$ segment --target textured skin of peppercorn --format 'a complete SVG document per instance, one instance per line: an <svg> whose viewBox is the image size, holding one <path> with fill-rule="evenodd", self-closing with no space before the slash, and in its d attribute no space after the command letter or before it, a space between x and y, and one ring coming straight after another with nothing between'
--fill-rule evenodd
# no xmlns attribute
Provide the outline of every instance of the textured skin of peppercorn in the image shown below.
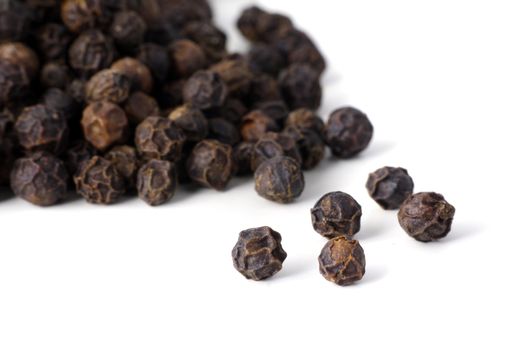
<svg viewBox="0 0 525 350"><path fill-rule="evenodd" d="M200 46L190 40L183 39L170 44L169 51L171 57L173 74L177 78L185 78L189 77L194 73L202 69L205 69L208 63L204 52Z"/></svg>
<svg viewBox="0 0 525 350"><path fill-rule="evenodd" d="M325 146L324 142L317 132L316 132L311 129L300 128L292 126L288 126L283 133L290 136L295 140L302 162L303 169L308 170L315 168L324 158L325 154Z"/></svg>
<svg viewBox="0 0 525 350"><path fill-rule="evenodd" d="M275 157L262 163L255 172L255 188L257 193L264 198L279 203L290 203L301 195L305 187L304 176L300 164L294 159L287 157Z"/></svg>
<svg viewBox="0 0 525 350"><path fill-rule="evenodd" d="M108 67L114 61L115 51L111 41L99 30L88 30L79 35L71 45L68 52L70 65L82 78L88 78L100 70Z"/></svg>
<svg viewBox="0 0 525 350"><path fill-rule="evenodd" d="M128 121L124 111L117 105L110 102L104 101L102 102L96 102L88 105L83 112L81 123L85 139L102 152L114 144L125 142L129 134Z"/></svg>
<svg viewBox="0 0 525 350"><path fill-rule="evenodd" d="M398 209L401 205L413 192L414 184L412 179L408 174L407 170L402 168L388 167L384 167L370 174L366 184L367 189L369 194L383 209L388 210Z"/></svg>
<svg viewBox="0 0 525 350"><path fill-rule="evenodd" d="M50 206L65 198L67 194L69 175L63 162L54 156L46 152L37 152L26 158L19 158L14 164L11 174L10 184L13 191L17 196L33 204L40 206Z"/></svg>
<svg viewBox="0 0 525 350"><path fill-rule="evenodd" d="M283 98L291 109L306 108L315 110L319 108L322 98L322 90L318 75L310 66L303 64L293 64L283 71L281 73L279 77L279 84Z"/></svg>
<svg viewBox="0 0 525 350"><path fill-rule="evenodd" d="M282 269L282 265L288 255L283 249L281 243L281 235L277 232L268 227L261 227L242 231L239 235L238 241L232 251L232 255L234 267L244 276L248 279L259 281L269 278L274 275Z"/></svg>
<svg viewBox="0 0 525 350"><path fill-rule="evenodd" d="M408 235L421 242L431 242L446 237L450 231L455 213L455 208L445 200L441 194L430 192L420 192L412 195L405 200L401 206L398 213L398 219L401 226Z"/></svg>
<svg viewBox="0 0 525 350"><path fill-rule="evenodd" d="M210 71L217 73L220 77L227 87L228 92L230 96L242 98L246 96L250 91L253 75L244 59L236 57L234 58L228 58L210 67Z"/></svg>
<svg viewBox="0 0 525 350"><path fill-rule="evenodd" d="M339 236L328 241L322 250L318 259L320 272L326 280L333 282L341 286L347 286L362 279L365 273L366 261L363 249L357 240L352 240L345 236Z"/></svg>
<svg viewBox="0 0 525 350"><path fill-rule="evenodd" d="M169 201L174 196L177 186L177 181L176 168L174 163L168 161L156 160L150 160L140 168L137 177L137 189L139 197L140 198L151 206L156 206L161 205Z"/></svg>
<svg viewBox="0 0 525 350"><path fill-rule="evenodd" d="M252 155L251 164L252 171L256 171L259 166L265 161L278 156L286 156L296 160L300 165L302 162L302 158L299 150L296 144L295 139L287 134L270 132L266 134L254 144Z"/></svg>
<svg viewBox="0 0 525 350"><path fill-rule="evenodd" d="M129 189L136 189L136 177L139 166L139 159L135 148L126 145L114 146L109 152L107 152L104 158L112 162L115 166L117 170L124 179L126 183L126 187Z"/></svg>
<svg viewBox="0 0 525 350"><path fill-rule="evenodd" d="M228 89L225 83L219 74L209 71L198 71L190 77L184 85L183 90L183 96L185 103L189 103L195 107L201 109L207 109L221 106L224 102L228 93Z"/></svg>
<svg viewBox="0 0 525 350"><path fill-rule="evenodd" d="M267 132L274 131L274 132L279 131L279 127L275 120L268 116L261 110L253 110L242 118L241 129L241 134L244 141L251 142L256 142L264 136Z"/></svg>
<svg viewBox="0 0 525 350"><path fill-rule="evenodd" d="M149 68L143 63L137 59L126 57L116 61L111 65L111 69L122 74L128 78L130 82L130 87L131 91L141 91L146 93L150 93L152 91L154 83L152 74Z"/></svg>
<svg viewBox="0 0 525 350"><path fill-rule="evenodd" d="M157 159L173 161L181 160L183 147L186 140L184 133L174 122L166 118L153 116L147 118L136 127L135 138L135 142L137 149L142 156L147 159Z"/></svg>
<svg viewBox="0 0 525 350"><path fill-rule="evenodd" d="M112 69L105 69L93 75L86 85L86 102L90 103L102 101L112 102L113 103L118 104L124 101L128 98L130 90L130 81L128 77Z"/></svg>
<svg viewBox="0 0 525 350"><path fill-rule="evenodd" d="M372 138L374 129L368 118L363 112L351 107L346 107L334 111L330 116L325 129L325 142L331 150L333 155L340 158L350 158L356 155L365 149L369 144Z"/></svg>
<svg viewBox="0 0 525 350"><path fill-rule="evenodd" d="M131 94L124 104L124 109L128 118L129 124L138 125L148 117L158 115L160 114L160 110L156 100L152 97L140 91L138 91Z"/></svg>
<svg viewBox="0 0 525 350"><path fill-rule="evenodd" d="M116 167L110 161L98 156L94 156L90 160L83 162L74 178L74 181L78 194L85 198L87 202L94 204L114 204L125 192L125 182L123 178L119 173Z"/></svg>
<svg viewBox="0 0 525 350"><path fill-rule="evenodd" d="M0 59L0 107L11 100L11 99L23 96L27 91L30 85L30 78L27 73L27 71L20 65L11 63Z"/></svg>
<svg viewBox="0 0 525 350"><path fill-rule="evenodd" d="M327 238L331 239L342 235L353 236L360 230L360 223L362 212L361 207L353 197L343 192L338 191L329 193L323 196L315 205L311 210L312 223L315 231Z"/></svg>
<svg viewBox="0 0 525 350"><path fill-rule="evenodd" d="M288 116L285 122L285 127L296 127L300 129L306 129L311 130L317 133L321 138L324 134L325 126L323 120L311 110L305 108L301 108L291 112Z"/></svg>
<svg viewBox="0 0 525 350"><path fill-rule="evenodd" d="M179 128L183 130L187 140L191 142L198 142L204 139L208 136L209 130L208 120L200 110L187 105L177 108L170 113L168 118L174 122Z"/></svg>
<svg viewBox="0 0 525 350"><path fill-rule="evenodd" d="M234 166L233 151L231 146L215 140L203 140L195 146L187 162L186 168L189 177L195 182L203 186L219 190L224 190L231 179L234 171Z"/></svg>

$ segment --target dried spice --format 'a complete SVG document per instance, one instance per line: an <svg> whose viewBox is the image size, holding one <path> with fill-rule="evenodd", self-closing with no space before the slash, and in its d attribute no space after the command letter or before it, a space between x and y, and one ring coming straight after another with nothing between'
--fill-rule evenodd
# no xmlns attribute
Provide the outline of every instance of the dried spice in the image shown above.
<svg viewBox="0 0 525 350"><path fill-rule="evenodd" d="M280 234L269 227L260 227L242 231L239 235L238 241L232 251L233 262L235 269L248 279L258 281L266 279L274 275L282 269L282 265L287 256L281 244L282 239Z"/></svg>
<svg viewBox="0 0 525 350"><path fill-rule="evenodd" d="M251 81L250 88L246 100L251 106L262 103L266 102L270 102L282 100L282 97L278 81L273 77L269 75L265 74L258 74L253 77Z"/></svg>
<svg viewBox="0 0 525 350"><path fill-rule="evenodd" d="M245 60L242 57L234 56L223 60L217 63L210 68L211 71L217 73L226 85L230 96L239 97L244 97L249 93L253 76Z"/></svg>
<svg viewBox="0 0 525 350"><path fill-rule="evenodd" d="M88 78L100 70L110 66L115 56L115 52L112 42L101 31L93 29L82 33L74 40L69 49L69 64L81 77Z"/></svg>
<svg viewBox="0 0 525 350"><path fill-rule="evenodd" d="M5 60L0 60L0 106L2 106L14 99L20 98L26 94L29 88L31 82L27 72L22 65L11 63Z"/></svg>
<svg viewBox="0 0 525 350"><path fill-rule="evenodd" d="M10 183L13 191L16 195L33 204L41 206L49 206L55 204L65 198L67 193L68 181L69 175L63 162L53 155L46 152L37 152L25 158L20 158L15 162L12 170Z"/></svg>
<svg viewBox="0 0 525 350"><path fill-rule="evenodd" d="M69 82L71 79L71 75L68 66L63 63L51 61L44 64L40 72L40 83L43 87L48 88L58 88L63 89L67 87Z"/></svg>
<svg viewBox="0 0 525 350"><path fill-rule="evenodd" d="M221 106L226 99L227 91L227 87L219 74L211 71L199 71L192 75L185 84L183 90L183 97L185 102L192 104L195 108L206 109Z"/></svg>
<svg viewBox="0 0 525 350"><path fill-rule="evenodd" d="M253 110L242 118L241 130L241 134L244 141L251 142L256 142L260 139L267 133L271 131L279 131L279 126L276 121L269 116L261 110Z"/></svg>
<svg viewBox="0 0 525 350"><path fill-rule="evenodd" d="M345 236L340 236L330 239L323 248L318 259L319 263L319 269L324 278L341 286L348 286L362 279L365 273L366 261L363 249L357 240L353 240Z"/></svg>
<svg viewBox="0 0 525 350"><path fill-rule="evenodd" d="M177 184L176 168L173 162L153 159L144 164L140 169L137 176L137 189L139 197L149 205L156 206L166 203L174 196L176 190Z"/></svg>
<svg viewBox="0 0 525 350"><path fill-rule="evenodd" d="M87 161L81 163L80 167L74 178L74 182L76 187L77 193L84 197L87 202L95 204L111 204L116 202L125 192L126 186L123 178L118 171L115 165L110 161L99 156L95 156Z"/></svg>
<svg viewBox="0 0 525 350"><path fill-rule="evenodd" d="M118 104L124 101L128 98L130 89L130 80L124 75L112 69L106 69L100 71L91 77L91 78L86 85L86 102L91 103L105 101Z"/></svg>
<svg viewBox="0 0 525 350"><path fill-rule="evenodd" d="M245 37L251 41L258 42L272 42L276 37L278 33L286 30L289 28L293 28L293 23L288 17L278 14L271 14L255 6L252 6L244 10L237 22L237 27Z"/></svg>
<svg viewBox="0 0 525 350"><path fill-rule="evenodd" d="M194 73L207 67L207 59L205 54L199 45L190 40L182 39L171 44L169 48L172 64L173 74L178 78L185 78L189 77Z"/></svg>
<svg viewBox="0 0 525 350"><path fill-rule="evenodd" d="M281 72L279 79L279 83L283 97L289 107L293 109L303 108L316 109L320 107L322 95L322 89L320 85L318 74L309 66L304 64L294 64Z"/></svg>
<svg viewBox="0 0 525 350"><path fill-rule="evenodd" d="M262 111L266 115L273 119L278 125L283 125L289 113L288 107L286 105L281 99L276 101L268 101L260 103L255 104L254 108Z"/></svg>
<svg viewBox="0 0 525 350"><path fill-rule="evenodd" d="M146 24L140 15L133 11L128 10L126 11L122 11L116 14L111 25L110 30L111 35L114 40L117 47L124 51L130 51L142 44L147 28Z"/></svg>
<svg viewBox="0 0 525 350"><path fill-rule="evenodd" d="M255 188L257 193L262 197L269 200L280 203L290 203L296 198L300 196L304 189L304 177L299 163L295 160L291 158L281 156L272 158L266 161L259 166L255 172Z"/></svg>
<svg viewBox="0 0 525 350"><path fill-rule="evenodd" d="M64 58L67 54L67 49L72 39L71 33L62 24L50 22L41 26L38 30L36 34L37 45L40 53L42 55L48 60L59 60Z"/></svg>
<svg viewBox="0 0 525 350"><path fill-rule="evenodd" d="M360 229L360 225L362 212L361 207L357 201L351 196L343 192L338 191L329 193L320 198L311 211L312 224L316 232L329 239L343 235L352 236L356 234Z"/></svg>
<svg viewBox="0 0 525 350"><path fill-rule="evenodd" d="M363 112L351 107L346 107L334 111L330 116L325 129L325 141L334 156L341 158L349 158L355 156L366 148L369 144L373 135L373 127L368 118Z"/></svg>
<svg viewBox="0 0 525 350"><path fill-rule="evenodd" d="M183 146L186 140L183 130L178 127L174 121L161 117L152 116L147 118L137 126L135 134L135 144L142 157L149 159L157 159L175 161L181 160L182 156Z"/></svg>
<svg viewBox="0 0 525 350"><path fill-rule="evenodd" d="M291 112L288 116L285 123L286 127L296 127L300 129L306 129L311 130L317 133L322 137L324 134L325 126L323 120L313 111L309 109L304 108L300 108Z"/></svg>
<svg viewBox="0 0 525 350"><path fill-rule="evenodd" d="M50 109L55 111L67 120L70 120L78 117L79 109L78 104L72 96L60 89L56 88L52 88L45 91L42 96L42 103Z"/></svg>
<svg viewBox="0 0 525 350"><path fill-rule="evenodd" d="M248 175L253 173L251 166L252 159L254 150L254 144L249 142L241 142L234 147L233 152L234 161L235 167L235 174L238 176Z"/></svg>
<svg viewBox="0 0 525 350"><path fill-rule="evenodd" d="M438 240L447 236L451 229L452 222L455 214L455 208L445 200L441 194L430 192L423 192L411 195L404 201L399 210L398 215L398 219L401 226L410 236L419 241L424 242L428 242Z"/></svg>
<svg viewBox="0 0 525 350"><path fill-rule="evenodd" d="M39 60L37 56L34 51L27 46L21 43L4 43L0 45L0 60L2 61L20 65L25 71L30 80L36 77L39 70Z"/></svg>
<svg viewBox="0 0 525 350"><path fill-rule="evenodd" d="M275 47L271 45L263 44L257 44L252 47L248 53L246 58L248 62L248 65L253 72L258 73L263 73L268 74L273 76L277 76L280 71L284 68L286 63L285 59L279 50Z"/></svg>
<svg viewBox="0 0 525 350"><path fill-rule="evenodd" d="M8 40L15 41L24 39L28 34L32 19L32 15L31 10L25 2L17 0L5 0L1 2L0 11L0 41Z"/></svg>
<svg viewBox="0 0 525 350"><path fill-rule="evenodd" d="M296 126L290 126L285 129L283 133L293 139L299 152L303 169L308 170L315 168L324 159L325 153L325 146L324 142L319 134L311 129L295 127Z"/></svg>
<svg viewBox="0 0 525 350"><path fill-rule="evenodd" d="M188 160L186 165L187 173L192 180L201 186L208 187L218 190L224 190L231 179L233 175L234 167L234 162L232 148L230 145L224 144L216 140L203 140L194 147Z"/></svg>
<svg viewBox="0 0 525 350"><path fill-rule="evenodd" d="M129 189L135 188L137 172L140 164L138 155L136 149L130 146L126 145L120 145L114 147L109 151L105 154L104 158L112 162L121 176L122 176L126 184L126 187Z"/></svg>
<svg viewBox="0 0 525 350"><path fill-rule="evenodd" d="M208 125L209 129L208 138L215 139L219 141L233 146L239 142L241 138L238 130L234 124L225 119L221 118L212 118L208 120Z"/></svg>
<svg viewBox="0 0 525 350"><path fill-rule="evenodd" d="M398 209L401 205L413 192L414 184L406 169L395 167L383 167L370 174L366 183L366 187L370 196L384 209L389 210L394 209Z"/></svg>
<svg viewBox="0 0 525 350"><path fill-rule="evenodd" d="M209 62L218 62L227 55L226 50L226 35L209 21L201 22L203 21L195 21L188 24L184 27L183 34L191 40L198 44L203 50Z"/></svg>
<svg viewBox="0 0 525 350"><path fill-rule="evenodd" d="M154 81L150 70L147 66L137 59L126 57L116 61L111 65L111 69L115 71L120 73L128 78L130 82L130 87L131 91L142 91L146 93L150 93L153 89Z"/></svg>
<svg viewBox="0 0 525 350"><path fill-rule="evenodd" d="M248 110L245 104L241 100L233 98L228 98L222 106L214 108L209 109L204 111L205 115L209 118L214 118L219 117L224 119L236 125L239 125L243 116L247 114Z"/></svg>
<svg viewBox="0 0 525 350"><path fill-rule="evenodd" d="M110 102L96 102L87 106L83 112L82 118L81 122L85 139L93 145L97 149L103 151L115 144L124 143L127 139L129 134L127 117L124 111L117 105Z"/></svg>
<svg viewBox="0 0 525 350"><path fill-rule="evenodd" d="M131 94L125 102L123 107L129 120L130 124L136 125L140 123L150 116L155 116L160 114L160 109L157 102L153 97L146 94L140 91L138 91Z"/></svg>
<svg viewBox="0 0 525 350"><path fill-rule="evenodd" d="M161 46L154 43L145 43L140 46L137 53L136 58L149 68L152 75L157 82L162 83L168 78L171 67L171 62L169 54L167 49Z"/></svg>
<svg viewBox="0 0 525 350"><path fill-rule="evenodd" d="M300 165L302 162L302 158L294 138L287 134L283 133L278 133L270 132L266 134L254 144L252 152L251 167L252 171L254 171L263 163L267 160L277 157L286 156L296 160Z"/></svg>
<svg viewBox="0 0 525 350"><path fill-rule="evenodd" d="M62 153L67 143L69 130L65 118L55 111L42 104L33 106L25 108L15 123L15 128L19 143L27 152L46 151L56 154Z"/></svg>
<svg viewBox="0 0 525 350"><path fill-rule="evenodd" d="M81 140L72 145L65 153L64 159L66 167L70 175L74 175L78 170L81 164L82 163L90 159L97 154L97 150L89 143L83 140Z"/></svg>
<svg viewBox="0 0 525 350"><path fill-rule="evenodd" d="M175 109L169 114L168 118L174 122L176 126L180 128L184 133L188 141L193 142L197 142L202 140L208 136L208 121L200 110L188 105L184 105Z"/></svg>

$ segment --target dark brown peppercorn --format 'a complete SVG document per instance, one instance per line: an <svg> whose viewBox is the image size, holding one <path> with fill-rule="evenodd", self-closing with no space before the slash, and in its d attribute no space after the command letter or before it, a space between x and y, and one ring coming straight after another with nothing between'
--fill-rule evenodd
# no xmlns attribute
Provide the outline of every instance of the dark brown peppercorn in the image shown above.
<svg viewBox="0 0 525 350"><path fill-rule="evenodd" d="M150 160L140 168L137 178L137 188L139 197L149 205L156 206L166 203L174 196L177 186L176 166L172 162L160 160Z"/></svg>
<svg viewBox="0 0 525 350"><path fill-rule="evenodd" d="M316 232L329 239L343 235L352 236L356 234L360 229L360 225L362 212L359 203L351 196L343 192L332 192L323 196L315 205L311 210L312 223Z"/></svg>
<svg viewBox="0 0 525 350"><path fill-rule="evenodd" d="M293 111L289 114L284 125L289 126L296 127L300 129L308 129L318 133L318 135L322 137L324 133L325 126L323 120L311 110L305 108L301 108Z"/></svg>
<svg viewBox="0 0 525 350"><path fill-rule="evenodd" d="M183 95L185 103L190 103L195 107L201 109L208 109L208 108L221 106L225 100L227 93L227 89L226 85L220 76L220 75L211 71L199 71L192 75L192 77L185 83L183 90Z"/></svg>
<svg viewBox="0 0 525 350"><path fill-rule="evenodd" d="M196 21L188 24L184 27L183 34L191 40L198 44L204 51L209 62L215 62L219 61L226 56L226 35L209 21L202 22Z"/></svg>
<svg viewBox="0 0 525 350"><path fill-rule="evenodd" d="M12 41L24 39L28 34L32 19L32 15L30 7L22 1L16 0L2 0L0 8L0 41L8 40L12 40Z"/></svg>
<svg viewBox="0 0 525 350"><path fill-rule="evenodd" d="M22 65L8 62L4 60L0 60L0 107L16 98L20 98L26 94L30 85L30 79L26 71Z"/></svg>
<svg viewBox="0 0 525 350"><path fill-rule="evenodd" d="M124 112L118 105L108 102L96 102L87 106L83 113L81 122L85 139L91 143L98 150L103 151L115 144L124 143L127 139L129 135L128 124L127 118Z"/></svg>
<svg viewBox="0 0 525 350"><path fill-rule="evenodd" d="M259 140L255 143L252 151L251 168L253 172L265 161L276 157L285 156L289 157L295 160L301 165L302 160L294 138L287 134L283 133L278 133L270 132L266 134Z"/></svg>
<svg viewBox="0 0 525 350"><path fill-rule="evenodd" d="M232 177L234 169L234 163L232 149L230 145L224 144L216 140L203 140L195 146L187 162L187 171L190 178L195 182L203 186L212 188L218 190L224 190Z"/></svg>
<svg viewBox="0 0 525 350"><path fill-rule="evenodd" d="M143 121L148 117L158 115L160 114L160 110L156 100L152 97L140 91L138 91L131 94L128 98L124 104L124 109L129 120L130 124L136 125L141 123Z"/></svg>
<svg viewBox="0 0 525 350"><path fill-rule="evenodd" d="M62 161L49 153L43 152L37 152L25 158L19 158L14 164L11 174L11 188L16 195L33 204L41 206L49 206L55 204L66 197L67 191L68 173Z"/></svg>
<svg viewBox="0 0 525 350"><path fill-rule="evenodd" d="M132 91L140 90L146 93L150 93L153 89L154 82L149 68L139 60L127 57L116 61L111 65L111 69L122 74L128 78L130 82L131 86L130 87Z"/></svg>
<svg viewBox="0 0 525 350"><path fill-rule="evenodd" d="M275 157L266 161L259 166L255 173L255 189L260 196L269 200L280 203L290 203L296 198L300 196L304 189L304 177L299 163L294 159L287 157Z"/></svg>
<svg viewBox="0 0 525 350"><path fill-rule="evenodd" d="M117 170L124 180L128 189L135 188L137 172L139 167L139 161L138 156L136 151L133 147L125 145L121 145L113 147L109 152L107 152L104 158L112 162L115 166Z"/></svg>
<svg viewBox="0 0 525 350"><path fill-rule="evenodd" d="M110 33L116 44L122 51L129 51L139 46L143 42L146 31L146 24L142 18L134 11L121 11L115 15L110 28Z"/></svg>
<svg viewBox="0 0 525 350"><path fill-rule="evenodd" d="M286 105L282 100L277 100L275 101L268 101L256 104L253 108L260 110L265 114L271 118L279 125L283 125L289 113L288 107Z"/></svg>
<svg viewBox="0 0 525 350"><path fill-rule="evenodd" d="M85 198L87 202L95 204L111 204L116 202L125 192L125 182L123 178L119 173L115 165L110 161L98 156L95 156L87 161L81 163L80 167L74 178L77 191L81 196Z"/></svg>
<svg viewBox="0 0 525 350"><path fill-rule="evenodd" d="M260 139L267 133L271 131L279 131L279 126L274 120L261 110L255 110L250 112L250 113L243 117L241 127L241 134L244 141L251 142L256 142Z"/></svg>
<svg viewBox="0 0 525 350"><path fill-rule="evenodd" d="M78 141L65 152L65 164L68 171L72 177L78 170L82 162L86 161L97 155L97 151L92 145L82 139L81 141Z"/></svg>
<svg viewBox="0 0 525 350"><path fill-rule="evenodd" d="M244 10L237 22L237 27L248 40L256 42L270 42L274 40L278 33L293 27L293 23L288 17L278 14L270 14L255 6L252 6Z"/></svg>
<svg viewBox="0 0 525 350"><path fill-rule="evenodd" d="M282 265L287 256L281 244L281 235L269 227L261 227L250 229L240 232L238 241L232 251L232 255L234 267L244 276L248 279L258 281L266 279L274 275L282 269Z"/></svg>
<svg viewBox="0 0 525 350"><path fill-rule="evenodd" d="M42 96L42 103L48 108L57 112L64 118L68 120L74 119L78 121L79 115L79 108L78 104L74 98L67 93L60 89L54 88L46 90Z"/></svg>
<svg viewBox="0 0 525 350"><path fill-rule="evenodd" d="M309 65L318 75L318 76L322 74L326 67L326 63L324 58L316 46L307 34L294 28L287 28L286 30L280 31L273 41L272 44L279 49L281 53L285 56L290 65L299 63Z"/></svg>
<svg viewBox="0 0 525 350"><path fill-rule="evenodd" d="M207 67L207 62L206 55L199 45L189 40L183 39L175 42L170 45L169 50L172 62L172 66L173 72L176 78L188 78L194 73Z"/></svg>
<svg viewBox="0 0 525 350"><path fill-rule="evenodd" d="M284 131L284 134L288 135L295 141L301 157L303 169L308 170L315 168L324 158L325 154L325 146L324 142L319 134L313 130L304 128L304 129L292 126L288 126Z"/></svg>
<svg viewBox="0 0 525 350"><path fill-rule="evenodd" d="M83 104L85 100L85 91L86 81L81 79L76 79L72 81L71 81L66 90L77 102Z"/></svg>
<svg viewBox="0 0 525 350"><path fill-rule="evenodd" d="M68 136L69 130L65 118L55 111L47 108L44 104L34 106L25 108L16 121L15 128L20 145L28 152L45 151L57 154L62 152L68 141Z"/></svg>
<svg viewBox="0 0 525 350"><path fill-rule="evenodd" d="M398 213L398 219L401 226L410 236L419 241L424 242L434 241L446 237L450 231L455 212L455 208L445 200L441 194L430 192L423 192L412 195L405 200L401 206Z"/></svg>
<svg viewBox="0 0 525 350"><path fill-rule="evenodd" d="M33 50L27 46L21 43L5 43L0 45L0 60L14 64L17 64L23 67L23 69L27 72L27 76L31 79L35 78L39 70L39 60L37 56Z"/></svg>
<svg viewBox="0 0 525 350"><path fill-rule="evenodd" d="M37 45L41 54L48 60L59 60L65 58L67 52L67 48L72 39L71 35L65 26L57 23L48 22L39 28L36 35Z"/></svg>
<svg viewBox="0 0 525 350"><path fill-rule="evenodd" d="M306 108L315 110L318 109L321 103L322 95L322 91L317 73L307 65L303 64L293 64L285 70L281 72L279 79L279 83L283 97L286 102L291 109Z"/></svg>
<svg viewBox="0 0 525 350"><path fill-rule="evenodd" d="M148 67L152 75L156 81L161 83L165 81L169 75L170 67L171 63L169 55L168 50L161 46L154 43L145 43L140 46L137 53L136 58Z"/></svg>
<svg viewBox="0 0 525 350"><path fill-rule="evenodd" d="M233 56L217 63L210 68L210 70L218 74L227 86L230 96L237 97L245 97L250 91L253 75L248 66L245 60L241 57Z"/></svg>
<svg viewBox="0 0 525 350"><path fill-rule="evenodd" d="M247 114L248 110L247 108L241 100L233 98L228 98L222 106L210 109L204 111L205 115L209 118L214 118L219 117L227 120L236 125L240 123L243 116Z"/></svg>
<svg viewBox="0 0 525 350"><path fill-rule="evenodd" d="M251 163L253 155L254 148L254 144L249 142L241 142L235 146L233 150L233 154L235 166L235 174L238 176L242 176L254 173L251 168Z"/></svg>
<svg viewBox="0 0 525 350"><path fill-rule="evenodd" d="M116 5L116 1L98 0L63 0L61 7L61 19L71 32L78 33L83 30L97 26L104 26L109 24L111 19L111 9L112 5Z"/></svg>
<svg viewBox="0 0 525 350"><path fill-rule="evenodd" d="M91 78L86 85L86 102L91 103L105 101L118 104L124 101L128 98L130 89L130 80L124 75L112 69L106 69L100 71L91 77Z"/></svg>
<svg viewBox="0 0 525 350"><path fill-rule="evenodd" d="M356 155L365 149L369 144L373 135L373 127L368 118L363 112L351 107L346 107L334 111L330 116L325 129L325 142L331 150L333 155L340 158L350 158Z"/></svg>
<svg viewBox="0 0 525 350"><path fill-rule="evenodd" d="M233 146L240 142L241 137L239 132L235 125L229 121L225 119L221 118L212 118L208 120L208 127L209 129L208 138L215 139L219 141Z"/></svg>
<svg viewBox="0 0 525 350"><path fill-rule="evenodd" d="M257 74L252 79L248 96L247 95L246 99L251 107L261 103L281 100L282 96L280 92L279 84L275 78L269 75L265 74Z"/></svg>
<svg viewBox="0 0 525 350"><path fill-rule="evenodd" d="M174 121L162 117L150 116L138 125L135 134L135 143L138 151L144 158L177 161L181 159L182 155L183 146L186 140L184 133L176 124Z"/></svg>
<svg viewBox="0 0 525 350"><path fill-rule="evenodd" d="M42 68L40 72L40 82L43 87L50 88L66 88L71 78L70 71L67 65L63 63L51 61L46 63Z"/></svg>
<svg viewBox="0 0 525 350"><path fill-rule="evenodd" d="M362 279L365 273L366 263L364 251L358 241L350 239L345 236L339 236L328 241L322 250L318 259L320 272L326 280L333 282L341 286L347 286Z"/></svg>
<svg viewBox="0 0 525 350"><path fill-rule="evenodd" d="M258 73L263 73L275 76L284 68L286 62L279 50L274 47L270 45L262 44L255 44L250 50L247 56L248 65L253 72Z"/></svg>
<svg viewBox="0 0 525 350"><path fill-rule="evenodd" d="M200 110L192 107L188 105L184 105L178 108L177 108L170 113L168 118L174 122L176 126L183 130L187 140L191 142L197 142L203 140L208 134L208 121Z"/></svg>
<svg viewBox="0 0 525 350"><path fill-rule="evenodd" d="M389 210L394 209L398 209L405 200L413 193L414 185L413 181L406 170L402 168L390 167L383 167L370 174L366 184L366 187L370 196L384 209Z"/></svg>
<svg viewBox="0 0 525 350"><path fill-rule="evenodd" d="M114 48L111 41L99 30L88 30L77 37L71 45L69 49L69 62L71 67L83 78L88 78L100 70L109 67L113 61L115 55Z"/></svg>

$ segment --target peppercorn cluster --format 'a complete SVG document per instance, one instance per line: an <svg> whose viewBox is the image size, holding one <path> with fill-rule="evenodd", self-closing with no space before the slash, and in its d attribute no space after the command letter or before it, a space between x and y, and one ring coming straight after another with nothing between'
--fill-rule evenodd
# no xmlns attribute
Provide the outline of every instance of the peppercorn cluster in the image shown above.
<svg viewBox="0 0 525 350"><path fill-rule="evenodd" d="M324 159L327 145L336 158L350 158L364 150L372 139L373 127L365 114L352 107L339 108L325 122L316 112L322 101L321 77L326 67L325 59L312 39L286 16L251 7L242 12L236 26L252 46L246 53L231 53L226 50L226 36L214 23L211 9L206 0L49 0L5 0L0 9L0 185L10 185L14 193L34 204L49 206L63 200L70 188L91 203L108 204L116 202L125 194L135 194L151 205L160 205L170 200L180 184L191 183L223 191L234 176L254 176L256 193L272 202L289 203L302 194L305 185L303 171L315 168Z"/></svg>

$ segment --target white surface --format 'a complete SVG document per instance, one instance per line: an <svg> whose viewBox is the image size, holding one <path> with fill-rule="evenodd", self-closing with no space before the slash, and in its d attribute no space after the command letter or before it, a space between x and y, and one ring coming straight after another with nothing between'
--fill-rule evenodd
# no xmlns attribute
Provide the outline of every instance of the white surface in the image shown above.
<svg viewBox="0 0 525 350"><path fill-rule="evenodd" d="M523 9L521 1L266 1L259 1L267 7L291 14L298 26L311 33L329 59L330 68L324 78L325 94L322 115L342 105L353 104L368 113L377 130L371 147L358 158L348 161L327 160L320 168L306 174L307 188L298 202L285 207L257 198L251 181L235 181L225 194L203 189L194 194L181 191L169 205L153 209L135 199L109 207L91 206L78 201L43 210L17 200L0 201L0 349L293 349L310 348L387 349L441 349L474 348L523 349L524 282L523 171L523 137L525 58ZM458 210L451 235L439 243L421 244L408 237L397 224L395 212L383 212L367 195L364 185L368 173L383 165L405 166L416 181L416 191L441 191ZM348 191L362 204L364 213L360 238L367 256L367 273L361 282L345 289L325 281L317 271L317 256L326 241L312 230L308 210L321 195L332 190ZM232 268L230 253L240 230L267 224L281 233L288 257L281 272L265 283L247 281ZM221 26L231 33L238 10L249 1L221 1L216 15ZM235 33L230 42L232 49L243 49L240 37Z"/></svg>

